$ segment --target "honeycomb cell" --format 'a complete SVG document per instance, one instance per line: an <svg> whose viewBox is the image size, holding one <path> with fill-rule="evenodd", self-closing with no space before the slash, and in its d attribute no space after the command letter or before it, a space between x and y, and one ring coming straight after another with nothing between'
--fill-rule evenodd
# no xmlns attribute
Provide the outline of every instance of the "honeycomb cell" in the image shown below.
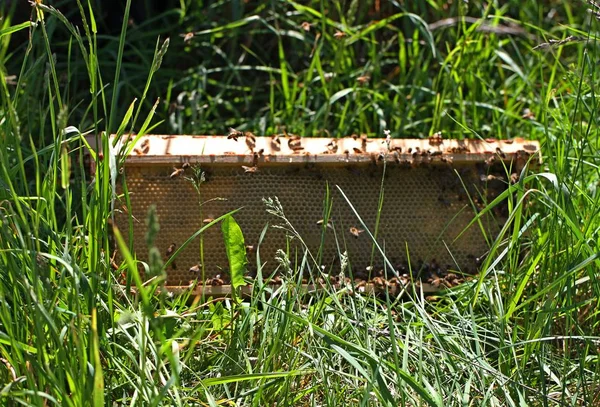
<svg viewBox="0 0 600 407"><path fill-rule="evenodd" d="M133 245L139 259L145 259L148 253L144 237L146 230L145 220L150 205L155 204L161 226L155 243L163 254L173 242L179 246L206 224L202 221L213 219L239 208L234 216L241 228L247 245L258 247L259 239L266 224L271 225L260 247L261 261L266 263L263 273L273 271L278 264L275 260L276 250L290 247L291 252L304 253L299 236L315 258L323 241L321 256L325 265L339 270L339 252L347 252L354 270L363 270L372 263L376 267L383 266L384 260L366 229L372 233L389 258L398 263L406 261L408 251L411 261L428 262L435 258L436 263L475 269L474 258L484 254L488 246L480 228L476 225L464 231L474 215L469 199L481 185L473 165L460 168L461 181L470 189L468 195L452 170L429 167L407 168L388 164L382 185L383 166L316 164L308 168L303 164L275 165L261 168L255 173L247 173L238 165L202 165L210 175L207 181L201 184L198 193L190 182L181 177L170 179L173 163L143 167L127 166L126 174L134 218ZM205 278L227 274L228 264L219 224L215 224L193 241L178 255L177 268L168 270L168 285L186 284L197 276L188 270L203 260L206 268ZM273 228L285 221L268 213L262 198L277 197L281 203L286 217L295 232L286 224L283 229ZM318 222L322 220L327 189L332 203L330 227L323 228ZM490 217L481 218L485 229L493 235L503 220ZM121 213L116 219L122 231L128 228L127 217ZM354 212L339 190L345 194L358 216ZM254 256L248 266L253 267ZM361 232L352 233L352 227ZM384 199L380 207L380 195Z"/></svg>

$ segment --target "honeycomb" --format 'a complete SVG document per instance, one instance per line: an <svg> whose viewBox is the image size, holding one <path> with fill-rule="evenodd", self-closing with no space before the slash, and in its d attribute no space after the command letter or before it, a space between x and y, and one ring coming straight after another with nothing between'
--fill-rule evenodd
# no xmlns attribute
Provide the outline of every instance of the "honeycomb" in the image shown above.
<svg viewBox="0 0 600 407"><path fill-rule="evenodd" d="M256 267L256 249L259 248L264 274L274 271L280 263L275 259L278 248L287 251L292 263L301 264L304 252L299 236L315 259L320 259L324 269L340 272L340 253L346 252L353 271L384 267L384 259L337 187L343 191L381 247L392 265L411 263L433 262L471 272L476 270L476 259L484 254L489 247L483 231L493 237L505 219L500 215L482 217L482 227L476 224L464 231L474 216L473 205L481 208L488 193L488 182L481 177L481 162L454 164L441 163L414 166L388 162L385 166L378 162L287 163L264 163L254 172L249 172L238 163L207 162L197 163L190 159L191 166L181 176L171 177L175 166L181 166L179 157L164 156L162 161L150 165L139 162L127 162L124 173L130 195L134 223L132 244L139 259L147 259L148 250L145 245L146 219L150 205L155 205L160 227L155 244L164 255L172 243L180 245L209 221L236 209L241 208L234 216L241 228L248 246L249 268ZM216 223L180 252L175 262L177 267L167 269L167 285L186 285L199 276L189 270L203 261L206 279L220 274L226 282L228 277L228 263L220 226ZM298 236L275 226L282 224L282 220L267 212L263 198L276 198L280 201L286 218L293 227ZM187 178L192 176L194 167L202 169L206 177L198 192ZM332 208L329 226L322 223L328 187ZM121 214L115 217L120 230L128 230L128 216ZM380 196L383 187L383 198L377 227ZM266 234L259 247L260 235L268 224Z"/></svg>

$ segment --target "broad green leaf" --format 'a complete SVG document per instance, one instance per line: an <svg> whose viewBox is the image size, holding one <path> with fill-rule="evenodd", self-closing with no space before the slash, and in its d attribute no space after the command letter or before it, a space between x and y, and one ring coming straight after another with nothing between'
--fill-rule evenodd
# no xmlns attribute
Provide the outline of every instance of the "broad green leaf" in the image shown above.
<svg viewBox="0 0 600 407"><path fill-rule="evenodd" d="M246 255L244 239L241 229L233 217L229 215L230 216L225 217L221 227L225 244L229 264L232 288L234 290L241 286L245 285L244 276L246 268Z"/></svg>

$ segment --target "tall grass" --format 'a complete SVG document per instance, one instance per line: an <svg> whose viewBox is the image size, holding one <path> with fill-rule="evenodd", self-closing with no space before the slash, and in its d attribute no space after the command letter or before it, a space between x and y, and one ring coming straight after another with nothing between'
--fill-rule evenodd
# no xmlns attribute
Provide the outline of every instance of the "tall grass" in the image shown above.
<svg viewBox="0 0 600 407"><path fill-rule="evenodd" d="M596 21L584 24L585 6L577 2L552 6L531 1L481 5L456 2L381 3L380 9L362 2L241 2L205 4L204 15L189 2L156 18L129 25L129 0L118 36L104 35L94 8L80 2L65 15L50 5L34 4L30 22L13 21L17 8L0 4L0 219L0 368L2 404L11 405L411 405L596 405L600 404L598 244L598 150ZM509 208L509 221L490 249L478 278L428 299L415 289L401 299L350 293L352 287L326 288L307 297L297 286L307 268L318 278L318 253L278 253L283 282L279 287L256 284L252 299L219 302L165 294L141 283L135 256L111 228L117 179L121 162L105 134L152 131L221 133L229 124L268 133L282 129L309 135L367 132L381 135L389 127L395 136L422 136L440 130L453 137L528 136L542 141L543 165L527 168L503 196ZM92 180L85 171L83 134L95 134L105 155L91 154L99 169ZM301 241L276 201L269 201L274 222L283 222L292 237ZM116 244L125 260L113 271L111 255ZM548 41L570 35L585 38L552 45ZM426 25L448 16L457 17L447 26ZM260 276L264 274L259 245L254 259ZM189 43L171 33L196 32ZM512 35L500 34L497 26L516 28ZM122 271L128 271L127 286L117 284ZM8 41L19 36L28 40L22 45ZM474 25L466 16L486 17ZM352 270L343 268L334 272L348 275ZM155 260L148 269L164 267ZM542 41L550 45L532 51Z"/></svg>

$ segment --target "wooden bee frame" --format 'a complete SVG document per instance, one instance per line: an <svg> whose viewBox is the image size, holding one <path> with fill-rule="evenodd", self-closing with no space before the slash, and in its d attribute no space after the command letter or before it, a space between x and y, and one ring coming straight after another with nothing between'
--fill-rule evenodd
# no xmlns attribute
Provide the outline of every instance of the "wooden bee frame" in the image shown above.
<svg viewBox="0 0 600 407"><path fill-rule="evenodd" d="M259 247L264 276L282 266L279 249L285 250L290 261L315 278L326 273L339 275L343 263L345 276L372 278L385 267L387 276L423 269L423 265L469 272L476 272L478 259L485 255L490 243L507 217L501 205L467 229L475 214L513 182L531 157L539 153L539 143L521 139L507 140L444 140L439 135L425 139L382 139L355 137L336 139L291 137L287 136L257 137L249 133L233 132L228 136L142 136L126 158L123 170L131 204L133 224L133 246L139 259L145 260L149 250L145 247L146 219L150 205L156 205L160 228L155 244L166 257L173 243L179 246L209 221L241 207L234 217L243 231L248 251L250 274ZM167 269L167 285L174 292L200 281L199 289L209 293L228 292L228 263L219 225L202 232L202 254L199 238L177 254L176 267ZM128 230L130 219L123 200L116 201L115 222L121 230ZM276 198L281 204L286 221L267 212L263 198ZM124 136L117 143L117 151L125 151L132 138ZM307 249L313 254L311 260L302 262ZM204 179L195 189L192 179L198 180ZM204 275L198 273L202 259ZM330 217L326 225L323 221L328 212Z"/></svg>

